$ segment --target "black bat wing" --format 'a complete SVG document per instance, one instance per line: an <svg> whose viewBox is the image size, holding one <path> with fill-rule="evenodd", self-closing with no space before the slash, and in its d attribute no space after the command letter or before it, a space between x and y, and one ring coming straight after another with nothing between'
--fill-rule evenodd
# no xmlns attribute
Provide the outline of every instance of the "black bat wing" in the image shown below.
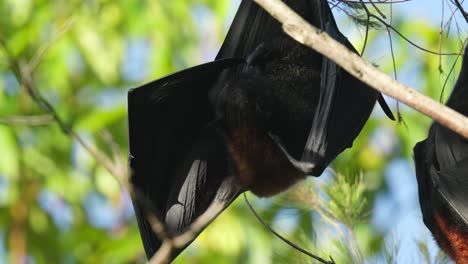
<svg viewBox="0 0 468 264"><path fill-rule="evenodd" d="M185 70L155 81L130 91L128 97L129 131L131 182L144 203L151 205L152 212L164 222L171 236L179 234L189 226L215 202L221 203L224 209L240 194L240 188L232 181L234 174L229 168L229 159L225 145L217 130L211 105L208 99L208 93L222 71L244 61L232 59L226 59L205 64ZM134 205L139 227L146 253L150 257L160 248L161 241L152 230L144 213L146 209L142 201L135 199ZM173 257L177 256L182 248L173 253Z"/></svg>
<svg viewBox="0 0 468 264"><path fill-rule="evenodd" d="M247 58L260 44L271 41L274 36L281 36L286 37L278 21L272 17L252 0L243 0L234 18L231 26L216 59L237 57L235 58ZM339 31L326 1L320 0L285 0L283 2L311 24L324 30L324 20L329 22L335 38L352 50L356 52L352 45ZM396 120L392 112L380 93L378 99L379 104L384 112L391 120ZM328 29L327 33L332 33Z"/></svg>
<svg viewBox="0 0 468 264"><path fill-rule="evenodd" d="M429 164L436 168L430 173L430 178L434 184L434 186L444 199L468 226L468 140L439 124L434 123L431 128L428 139L434 141L434 146L432 150L434 153L433 164ZM468 116L468 59L466 53L468 49L465 49L465 54L461 71L456 84L446 105ZM419 158L415 156L417 163Z"/></svg>
<svg viewBox="0 0 468 264"><path fill-rule="evenodd" d="M269 43L277 36L287 37L283 31L279 22L275 19L262 8L252 0L243 0L240 5L229 30L216 59L229 58L235 57L238 58L247 58L257 47L263 43ZM317 8L319 0L287 0L282 1L314 26L320 26L319 11Z"/></svg>
<svg viewBox="0 0 468 264"><path fill-rule="evenodd" d="M416 167L416 174L418 182L419 200L425 225L435 234L440 233L438 224L435 219L435 215L443 217L445 221L458 226L468 226L468 140L445 127L437 123L433 123L430 129L427 139L417 144L414 149L414 156ZM468 65L467 46L461 70L457 82L447 103L448 106L465 115L468 115ZM447 242L441 242L442 247Z"/></svg>
<svg viewBox="0 0 468 264"><path fill-rule="evenodd" d="M450 207L459 217L463 221L465 225L468 225L468 142L462 140L459 135L455 135L452 131L448 131L444 129L442 130L436 131L435 142L436 140L435 148L437 160L439 164L439 171L435 170L431 175L431 178L436 188ZM449 141L458 144L456 145L448 145Z"/></svg>
<svg viewBox="0 0 468 264"><path fill-rule="evenodd" d="M309 174L316 175L320 175L327 165L332 161L345 149L351 147L354 140L360 132L369 117L374 105L380 94L352 76L342 69L336 63L323 56L321 69L320 96L310 131L301 160L298 160L288 153L285 142L287 139L278 137L274 140L281 142L283 151L288 155L289 160L299 169ZM343 44L348 48L357 53L353 46L343 34L339 31L327 1L315 2L317 8L320 12L320 28L326 32L336 40ZM389 107L385 105L384 110Z"/></svg>
<svg viewBox="0 0 468 264"><path fill-rule="evenodd" d="M437 174L436 168L433 166L434 150L434 139L433 141L430 136L427 139L416 144L413 150L414 154L416 173L417 177L419 200L424 223L429 229L433 230L434 222L433 216L434 216L433 208L436 202L433 198L434 188L432 179L431 174Z"/></svg>

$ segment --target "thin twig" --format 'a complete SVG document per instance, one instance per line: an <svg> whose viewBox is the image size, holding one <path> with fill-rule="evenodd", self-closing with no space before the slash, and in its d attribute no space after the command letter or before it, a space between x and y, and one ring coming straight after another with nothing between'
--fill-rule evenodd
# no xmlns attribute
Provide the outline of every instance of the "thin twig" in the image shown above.
<svg viewBox="0 0 468 264"><path fill-rule="evenodd" d="M281 240L290 246L304 254L320 262L327 264L335 264L334 260L330 257L330 261L324 259L312 253L311 253L295 244L291 242L282 236L278 233L263 220L258 214L249 201L245 193L244 194L244 198L246 203L254 215L261 224L272 233Z"/></svg>
<svg viewBox="0 0 468 264"><path fill-rule="evenodd" d="M468 24L468 14L463 8L461 4L458 0L453 0L455 4L462 14Z"/></svg>
<svg viewBox="0 0 468 264"><path fill-rule="evenodd" d="M68 135L75 140L100 164L110 173L115 176L122 175L123 172L116 169L112 161L101 151L90 144L89 144L82 138L60 117L55 109L40 93L36 86L32 72L28 64L21 65L13 56L6 43L0 35L0 45L5 51L8 62L15 76L25 89L31 98L46 112L50 114L62 130L64 134ZM121 176L118 178L122 179L125 177Z"/></svg>
<svg viewBox="0 0 468 264"><path fill-rule="evenodd" d="M141 198L128 181L129 177L129 170L124 166L120 165L123 161L117 146L110 135L104 132L103 139L108 143L116 161L115 164L107 155L92 144L89 144L74 131L71 126L61 119L53 105L44 98L39 91L35 82L32 69L29 64L20 64L17 59L13 56L4 39L0 35L0 46L6 55L9 65L15 76L22 85L28 94L43 110L49 114L48 118L58 124L64 134L74 140L98 162L102 166L113 176L114 176L121 185L126 187L132 197L137 199L140 203L144 205L145 213L153 231L163 240L167 240L167 234L166 229L163 223L152 211L148 201L145 197ZM41 58L46 49L37 52L37 61ZM156 262L159 263L169 263L170 251L165 258L168 262ZM33 62L37 65L40 61Z"/></svg>
<svg viewBox="0 0 468 264"><path fill-rule="evenodd" d="M54 37L53 36L50 40L40 47L38 49L32 58L29 63L32 72L33 71L34 72L37 67L40 63L43 57L46 53L48 49L50 49L57 40L70 29L74 22L74 16L71 16L61 25Z"/></svg>
<svg viewBox="0 0 468 264"><path fill-rule="evenodd" d="M441 0L441 17L439 35L439 52L441 52L442 48L443 30L444 16L445 10L444 6L445 8L444 0ZM443 73L442 62L442 56L439 55L439 72L442 73Z"/></svg>
<svg viewBox="0 0 468 264"><path fill-rule="evenodd" d="M387 33L389 37L389 43L393 69L394 75L394 80L398 80L397 70L396 65L395 54L393 46L392 36L391 32L388 27L386 27ZM396 103L397 119L398 124L403 124L407 129L407 125L403 119L402 113L400 109L400 103L397 99ZM390 20L388 24L392 27L393 19L393 5L390 5Z"/></svg>
<svg viewBox="0 0 468 264"><path fill-rule="evenodd" d="M51 124L53 121L54 123L54 118L50 115L38 115L34 116L0 116L0 124L11 125L18 125L35 126L39 126Z"/></svg>
<svg viewBox="0 0 468 264"><path fill-rule="evenodd" d="M365 51L367 44L369 32L370 25L370 13L368 9L363 0L360 0L361 4L364 9L366 13L367 17L366 29L364 42L360 56L362 57Z"/></svg>
<svg viewBox="0 0 468 264"><path fill-rule="evenodd" d="M214 201L203 214L196 219L193 223L180 234L176 236L172 237L161 235L163 236L158 236L163 242L161 247L149 261L150 264L164 264L168 263L173 252L178 249L183 248L193 241L196 237L215 217L221 213L225 206L220 202ZM154 217L149 220L153 221L153 224L161 225L165 228L163 223L157 217L153 216ZM161 230L159 227L155 227Z"/></svg>
<svg viewBox="0 0 468 264"><path fill-rule="evenodd" d="M369 1L376 11L380 14L383 19L386 19L385 13L384 15L383 12L380 11L380 10L372 0L369 0Z"/></svg>
<svg viewBox="0 0 468 264"><path fill-rule="evenodd" d="M468 118L411 88L394 80L360 57L332 38L324 32L312 26L298 15L280 0L254 0L282 24L283 30L294 39L300 43L313 49L332 60L349 73L373 88L381 92L406 104L416 110L428 116L466 138L468 138Z"/></svg>
<svg viewBox="0 0 468 264"><path fill-rule="evenodd" d="M464 48L466 45L468 41L468 39L466 39L463 46L460 50L459 56L457 56L452 66L449 71L449 72L446 78L445 79L439 99L439 102L443 102L446 85L456 65L458 60L462 55Z"/></svg>
<svg viewBox="0 0 468 264"><path fill-rule="evenodd" d="M117 143L114 139L111 133L106 129L105 129L101 132L101 136L103 140L107 145L110 150L111 150L114 166L117 171L121 171L126 173L122 173L120 174L115 177L119 176L121 177L120 181L124 183L128 183L129 177L128 169L127 165L126 160L123 156ZM127 189L129 189L128 184L126 184Z"/></svg>
<svg viewBox="0 0 468 264"><path fill-rule="evenodd" d="M384 25L387 29L389 28L396 33L404 40L414 47L422 51L436 55L451 56L455 56L458 54L456 53L443 53L435 51L430 50L421 46L417 44L413 41L400 32L390 24L386 22L386 21L372 13L367 10L368 17L367 18L367 24L369 24L370 18L374 18ZM337 7L341 10L347 14L352 17L345 9L338 6L339 2L332 7L332 8ZM362 4L366 2L361 2L359 1L355 3L360 3Z"/></svg>
<svg viewBox="0 0 468 264"><path fill-rule="evenodd" d="M22 85L29 95L48 115L51 120L58 124L64 134L75 140L101 165L113 176L116 178L121 185L126 187L132 198L139 202L150 225L152 230L163 242L162 246L150 260L150 263L157 264L169 263L173 251L180 248L186 247L225 207L219 202L213 202L204 214L199 217L182 233L174 237L170 236L166 226L159 216L155 215L151 205L151 201L137 190L128 182L129 178L129 172L126 166L122 165L124 162L117 145L110 134L105 131L102 134L103 141L108 144L113 156L113 160L92 144L89 144L76 133L58 114L54 106L43 97L37 88L32 69L29 64L21 64L13 56L5 42L0 35L0 46L4 51L10 67L18 80ZM46 49L37 52L37 60L41 58ZM33 60L34 64L37 65L38 61Z"/></svg>
<svg viewBox="0 0 468 264"><path fill-rule="evenodd" d="M442 53L430 50L421 46L417 44L401 33L391 25L379 17L373 14L370 15L370 16L376 19L387 27L391 29L396 33L402 38L416 48L431 54L449 56L455 56L458 54L456 53Z"/></svg>

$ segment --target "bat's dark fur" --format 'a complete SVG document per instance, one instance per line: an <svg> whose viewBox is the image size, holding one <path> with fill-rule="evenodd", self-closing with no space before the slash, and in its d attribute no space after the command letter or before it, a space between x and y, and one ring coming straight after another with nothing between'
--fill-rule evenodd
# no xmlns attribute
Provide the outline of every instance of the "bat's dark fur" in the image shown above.
<svg viewBox="0 0 468 264"><path fill-rule="evenodd" d="M433 123L427 139L417 144L414 149L420 203L424 222L431 231L442 249L458 263L468 263L468 140L437 123ZM446 105L465 115L468 115L468 47L464 56L462 69L451 95Z"/></svg>
<svg viewBox="0 0 468 264"><path fill-rule="evenodd" d="M225 209L242 191L250 190L260 196L270 196L282 191L307 175L319 175L336 156L351 145L371 113L379 94L339 68L336 64L296 42L282 32L280 24L271 17L251 0L243 0L221 49L215 61L176 73L133 90L129 94L130 166L133 172L132 183L153 205L154 212L163 220L172 235L181 233L214 203L221 203ZM290 0L284 2L313 25L322 29L349 48L355 50L347 39L339 32L326 0ZM137 200L135 209L146 253L150 257L157 251L162 243L152 231ZM180 253L181 249L173 253L174 258Z"/></svg>

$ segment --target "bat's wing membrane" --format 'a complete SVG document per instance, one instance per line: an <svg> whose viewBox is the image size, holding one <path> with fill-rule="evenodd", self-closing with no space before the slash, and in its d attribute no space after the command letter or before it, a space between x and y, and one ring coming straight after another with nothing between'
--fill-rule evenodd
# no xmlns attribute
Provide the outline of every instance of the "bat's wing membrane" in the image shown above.
<svg viewBox="0 0 468 264"><path fill-rule="evenodd" d="M153 211L167 226L172 236L184 231L215 202L222 204L224 209L242 191L235 181L224 140L217 131L214 121L215 115L208 94L220 79L220 75L227 74L234 67L236 72L242 67L236 67L242 61L226 58L241 58L246 59L260 46L276 38L286 37L279 23L251 0L243 0L215 62L205 64L179 72L130 91L128 97L129 121L130 167L132 171L132 184L152 206ZM306 163L313 166L311 173L316 176L344 149L351 146L354 139L363 127L379 94L341 70L334 62L323 58L319 102L301 162L290 158L293 164ZM323 0L286 0L285 3L292 8L313 25L320 27L349 48L354 49L347 39L339 32L327 3ZM160 239L155 235L146 219L142 205L137 200L134 205L145 250L150 258L161 245ZM284 148L285 155L290 155ZM176 251L174 257L181 251Z"/></svg>
<svg viewBox="0 0 468 264"><path fill-rule="evenodd" d="M272 40L272 36L285 34L282 30L280 24L264 10L251 0L243 0L241 4L220 50L216 58L218 59L235 57L240 58L246 58L261 44ZM334 38L343 43L349 48L354 51L356 51L350 42L340 33L328 5L324 6L327 1L319 0L286 0L285 3L303 18L316 27L320 27L333 35ZM394 115L380 93L378 100L381 107L384 112L390 119L395 120ZM329 25L328 29L323 28L323 21L328 21ZM317 7L321 5L321 11ZM321 20L320 11L323 17Z"/></svg>
<svg viewBox="0 0 468 264"><path fill-rule="evenodd" d="M216 59L229 58L247 58L257 47L263 43L268 43L277 36L286 36L281 27L280 23L259 6L253 0L243 0L240 5L225 39ZM318 5L314 3L322 0L285 0L284 3L290 7L309 22L314 25L320 25L318 10L314 7Z"/></svg>
<svg viewBox="0 0 468 264"><path fill-rule="evenodd" d="M188 227L215 202L221 203L225 207L235 199L241 190L231 181L234 175L229 169L227 150L213 123L213 110L208 98L208 93L223 69L239 64L241 60L227 59L205 64L182 71L150 83L129 92L128 99L129 123L130 167L132 171L131 182L136 190L147 203L152 205L152 212L163 221L171 235L180 234ZM143 208L143 204L137 199L134 204L141 235L147 256L151 257L161 245L161 241L153 232L143 212L149 208ZM224 188L227 181L231 184L228 188ZM181 249L173 254L173 258L179 253Z"/></svg>
<svg viewBox="0 0 468 264"><path fill-rule="evenodd" d="M422 210L425 223L430 229L433 222L433 215L439 206L449 206L467 226L468 224L468 140L445 127L437 123L433 123L430 129L427 139L417 144L414 149L416 168L421 209ZM461 71L451 95L447 102L447 105L465 115L468 115L468 62L468 46L465 50L465 54ZM443 199L436 198L441 196Z"/></svg>
<svg viewBox="0 0 468 264"><path fill-rule="evenodd" d="M292 156L287 153L289 159L296 167L309 174L316 175L320 175L327 165L332 161L346 148L351 147L354 140L360 132L368 118L379 95L379 93L372 89L343 70L336 63L323 56L322 64L319 102L315 113L314 118L301 160L295 160ZM326 1L319 2L320 10L320 27L332 37L350 49L356 52L353 46L339 30L333 17L333 15Z"/></svg>
<svg viewBox="0 0 468 264"><path fill-rule="evenodd" d="M380 94L356 79L340 68L332 61L323 56L321 70L321 75L320 94L320 99L315 111L313 121L308 138L306 142L301 160L297 160L286 146L291 146L291 139L270 133L271 137L280 147L294 166L309 174L319 175L334 158L346 148L351 146L355 138L359 133L367 120L377 99L385 112L390 118L394 119L393 115ZM253 1L249 0L243 0L241 4L218 55L217 58L233 57L248 58L262 45L268 46L270 41L280 38L289 38L282 30L280 24ZM322 29L338 41L342 43L350 49L355 51L354 47L339 30L327 2L322 0L290 0L284 2L311 24Z"/></svg>
<svg viewBox="0 0 468 264"><path fill-rule="evenodd" d="M419 199L423 215L424 221L429 227L433 224L432 218L437 207L441 205L450 207L453 211L457 213L461 220L468 224L468 197L467 193L468 187L468 142L458 135L439 124L434 124L431 128L429 135L427 139L417 144L414 149L414 154L419 193ZM435 198L436 191L442 196L444 202L442 203Z"/></svg>
<svg viewBox="0 0 468 264"><path fill-rule="evenodd" d="M468 197L467 193L468 187L468 157L457 163L454 167L445 169L434 175L433 176L433 180L438 183L437 188L441 194L452 208L462 219L467 226L468 224Z"/></svg>
<svg viewBox="0 0 468 264"><path fill-rule="evenodd" d="M438 172L432 175L432 179L441 195L445 198L446 201L468 226L468 140L439 124L433 124L435 147L435 154L437 162ZM447 102L447 105L465 115L468 115L468 46L465 51L462 68L454 88L450 97Z"/></svg>
<svg viewBox="0 0 468 264"><path fill-rule="evenodd" d="M431 165L433 161L434 157L434 140L431 140L429 136L427 139L416 144L414 148L414 155L416 171L418 187L419 191L419 197L420 205L424 223L429 227L433 225L432 218L433 214L432 209L432 181L429 175L437 173L436 169Z"/></svg>

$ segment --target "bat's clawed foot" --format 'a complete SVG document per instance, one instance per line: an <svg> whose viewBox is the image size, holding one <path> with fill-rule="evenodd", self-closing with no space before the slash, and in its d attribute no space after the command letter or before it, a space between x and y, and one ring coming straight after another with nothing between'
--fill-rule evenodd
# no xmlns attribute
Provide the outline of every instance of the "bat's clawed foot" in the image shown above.
<svg viewBox="0 0 468 264"><path fill-rule="evenodd" d="M303 172L304 174L309 175L313 175L316 170L316 165L312 163L303 161L298 161L293 158L294 157L288 156L287 156L292 165L297 169Z"/></svg>
<svg viewBox="0 0 468 264"><path fill-rule="evenodd" d="M277 136L271 133L268 133L269 136L276 144L292 165L298 170L302 172L306 175L311 175L316 176L317 169L318 169L315 163L310 162L306 161L298 160L291 155L281 142L281 139Z"/></svg>

